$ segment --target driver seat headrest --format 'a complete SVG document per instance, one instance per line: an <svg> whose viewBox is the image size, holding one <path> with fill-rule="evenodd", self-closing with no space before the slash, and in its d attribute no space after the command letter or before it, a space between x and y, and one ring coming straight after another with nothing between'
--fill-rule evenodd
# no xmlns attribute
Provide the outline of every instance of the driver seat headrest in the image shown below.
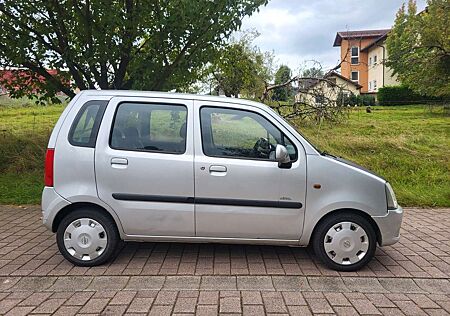
<svg viewBox="0 0 450 316"><path fill-rule="evenodd" d="M187 130L187 126L186 122L182 124L180 128L179 134L182 139L185 139L186 138Z"/></svg>

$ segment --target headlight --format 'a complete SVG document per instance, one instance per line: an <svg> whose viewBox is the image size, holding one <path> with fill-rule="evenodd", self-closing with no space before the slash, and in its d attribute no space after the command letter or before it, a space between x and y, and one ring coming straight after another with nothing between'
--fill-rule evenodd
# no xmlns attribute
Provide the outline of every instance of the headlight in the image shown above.
<svg viewBox="0 0 450 316"><path fill-rule="evenodd" d="M398 205L396 197L394 192L391 186L387 181L385 187L387 203L388 210L398 209Z"/></svg>

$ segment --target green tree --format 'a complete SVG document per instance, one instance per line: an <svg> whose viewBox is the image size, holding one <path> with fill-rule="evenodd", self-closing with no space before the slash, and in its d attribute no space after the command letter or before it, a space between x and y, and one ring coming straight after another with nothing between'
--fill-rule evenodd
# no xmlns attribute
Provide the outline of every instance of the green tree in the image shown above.
<svg viewBox="0 0 450 316"><path fill-rule="evenodd" d="M212 83L227 96L232 96L236 97L240 94L248 98L256 98L264 89L265 82L270 81L272 74L272 61L273 57L271 53L264 53L251 43L258 34L252 33L246 33L241 39L231 41L227 46L220 50L218 56L211 66L209 71L212 75Z"/></svg>
<svg viewBox="0 0 450 316"><path fill-rule="evenodd" d="M387 39L387 47L389 54L387 65L391 67L402 83L421 95L436 96L450 96L450 0L429 0L427 8L423 12L417 13L416 2L411 0L406 8L402 6L398 12L394 25Z"/></svg>
<svg viewBox="0 0 450 316"><path fill-rule="evenodd" d="M292 86L293 85L289 84L282 87L278 87L274 89L272 97L273 100L280 101L287 101L291 95L292 93ZM285 65L281 65L277 71L275 75L275 84L281 84L286 82L290 80L292 75L291 69L287 66Z"/></svg>
<svg viewBox="0 0 450 316"><path fill-rule="evenodd" d="M307 78L322 78L324 75L324 73L322 69L317 67L312 67L304 70L302 74L302 77Z"/></svg>
<svg viewBox="0 0 450 316"><path fill-rule="evenodd" d="M19 67L29 71L29 78L14 82L10 91L14 97L20 97L31 92L29 88L30 77L46 97L53 97L60 90L70 97L74 96L73 88L88 89L125 89L172 90L198 80L199 72L207 61L212 59L233 32L239 28L244 17L250 15L262 5L266 4L268 0L173 0L169 1L159 0L83 0L0 0L0 67ZM50 74L48 69L61 69L58 75ZM40 76L46 80L39 80Z"/></svg>

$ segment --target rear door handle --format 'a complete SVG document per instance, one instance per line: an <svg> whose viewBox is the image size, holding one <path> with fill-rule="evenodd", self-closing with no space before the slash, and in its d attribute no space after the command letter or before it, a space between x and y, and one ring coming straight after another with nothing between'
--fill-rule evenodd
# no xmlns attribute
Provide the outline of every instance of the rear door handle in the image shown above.
<svg viewBox="0 0 450 316"><path fill-rule="evenodd" d="M217 176L225 176L227 171L227 168L225 166L219 165L211 165L209 169L209 173L212 175Z"/></svg>
<svg viewBox="0 0 450 316"><path fill-rule="evenodd" d="M111 161L111 165L117 165L124 166L128 165L128 160L125 158L112 158Z"/></svg>

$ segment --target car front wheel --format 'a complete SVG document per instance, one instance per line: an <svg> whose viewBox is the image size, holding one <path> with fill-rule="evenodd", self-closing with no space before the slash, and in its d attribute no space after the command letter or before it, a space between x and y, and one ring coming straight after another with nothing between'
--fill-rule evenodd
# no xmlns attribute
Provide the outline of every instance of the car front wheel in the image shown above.
<svg viewBox="0 0 450 316"><path fill-rule="evenodd" d="M81 209L69 214L62 220L58 227L56 238L58 247L61 253L67 260L76 265L81 266L94 266L102 264L111 259L115 252L120 237L119 236L116 225L112 219L95 209Z"/></svg>
<svg viewBox="0 0 450 316"><path fill-rule="evenodd" d="M368 220L358 214L346 213L335 213L321 222L317 228L313 240L313 246L316 254L326 266L332 269L340 271L353 271L358 270L367 264L373 257L375 252L377 239L374 229Z"/></svg>

